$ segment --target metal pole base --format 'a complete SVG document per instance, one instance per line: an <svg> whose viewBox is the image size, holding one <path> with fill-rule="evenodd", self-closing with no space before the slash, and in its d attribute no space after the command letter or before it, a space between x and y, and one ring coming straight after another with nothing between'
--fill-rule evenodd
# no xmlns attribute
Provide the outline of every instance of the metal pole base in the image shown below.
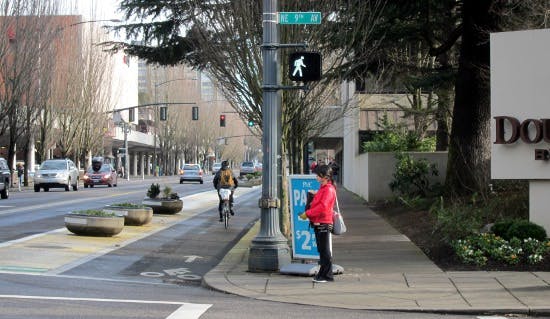
<svg viewBox="0 0 550 319"><path fill-rule="evenodd" d="M270 272L279 271L283 266L291 263L291 252L289 247L286 242L256 243L253 241L249 251L248 266L248 270L251 272Z"/></svg>

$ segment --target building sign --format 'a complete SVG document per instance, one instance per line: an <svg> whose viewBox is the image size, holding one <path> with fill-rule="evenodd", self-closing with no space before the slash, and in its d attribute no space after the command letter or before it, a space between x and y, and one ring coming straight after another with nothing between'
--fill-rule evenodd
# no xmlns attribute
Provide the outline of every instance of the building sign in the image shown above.
<svg viewBox="0 0 550 319"><path fill-rule="evenodd" d="M550 179L550 101L550 60L548 54L550 39L550 29L492 33L490 38L491 48L491 178L496 179L520 179L543 180Z"/></svg>

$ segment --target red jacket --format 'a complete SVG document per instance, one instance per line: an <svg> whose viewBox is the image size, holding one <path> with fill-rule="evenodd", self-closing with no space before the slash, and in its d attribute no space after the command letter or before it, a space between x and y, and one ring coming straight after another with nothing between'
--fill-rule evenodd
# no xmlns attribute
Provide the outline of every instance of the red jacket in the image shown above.
<svg viewBox="0 0 550 319"><path fill-rule="evenodd" d="M315 195L311 203L310 209L306 210L306 214L309 220L313 223L320 223L333 224L333 209L336 197L336 191L333 185L330 182L325 185L320 187L318 191Z"/></svg>

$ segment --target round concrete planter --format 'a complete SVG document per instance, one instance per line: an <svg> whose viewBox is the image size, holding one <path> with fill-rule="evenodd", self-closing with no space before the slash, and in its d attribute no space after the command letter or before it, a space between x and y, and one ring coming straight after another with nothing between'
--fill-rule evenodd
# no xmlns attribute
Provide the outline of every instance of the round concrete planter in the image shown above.
<svg viewBox="0 0 550 319"><path fill-rule="evenodd" d="M142 202L143 205L148 206L152 208L154 214L176 214L180 212L183 208L183 204L182 200L178 199L155 199L145 198Z"/></svg>
<svg viewBox="0 0 550 319"><path fill-rule="evenodd" d="M252 187L257 186L262 184L262 180L261 177L257 177L259 178L245 179L239 180L238 185L240 187Z"/></svg>
<svg viewBox="0 0 550 319"><path fill-rule="evenodd" d="M124 226L124 217L120 216L114 216L108 217L87 215L83 214L67 214L64 219L66 228L73 233L77 235L92 236L101 236L110 237L119 234L122 230Z"/></svg>
<svg viewBox="0 0 550 319"><path fill-rule="evenodd" d="M145 225L151 222L153 215L153 209L150 207L138 207L140 208L112 205L108 205L103 208L103 211L113 213L119 216L124 216L124 225L135 226L140 226Z"/></svg>

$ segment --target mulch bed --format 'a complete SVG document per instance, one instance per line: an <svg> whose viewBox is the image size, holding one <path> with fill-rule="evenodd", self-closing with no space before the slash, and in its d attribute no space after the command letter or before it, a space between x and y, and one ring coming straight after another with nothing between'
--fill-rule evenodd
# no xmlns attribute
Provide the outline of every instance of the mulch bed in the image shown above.
<svg viewBox="0 0 550 319"><path fill-rule="evenodd" d="M406 207L394 204L382 203L368 206L374 211L392 225L392 226L405 235L413 242L439 267L445 271L476 271L480 270L491 271L550 271L550 254L546 255L542 262L535 265L526 264L510 265L504 263L494 262L490 262L483 266L479 266L467 264L463 264L454 253L452 248L441 241L439 237L433 232L435 220L433 215L428 210L412 210Z"/></svg>

